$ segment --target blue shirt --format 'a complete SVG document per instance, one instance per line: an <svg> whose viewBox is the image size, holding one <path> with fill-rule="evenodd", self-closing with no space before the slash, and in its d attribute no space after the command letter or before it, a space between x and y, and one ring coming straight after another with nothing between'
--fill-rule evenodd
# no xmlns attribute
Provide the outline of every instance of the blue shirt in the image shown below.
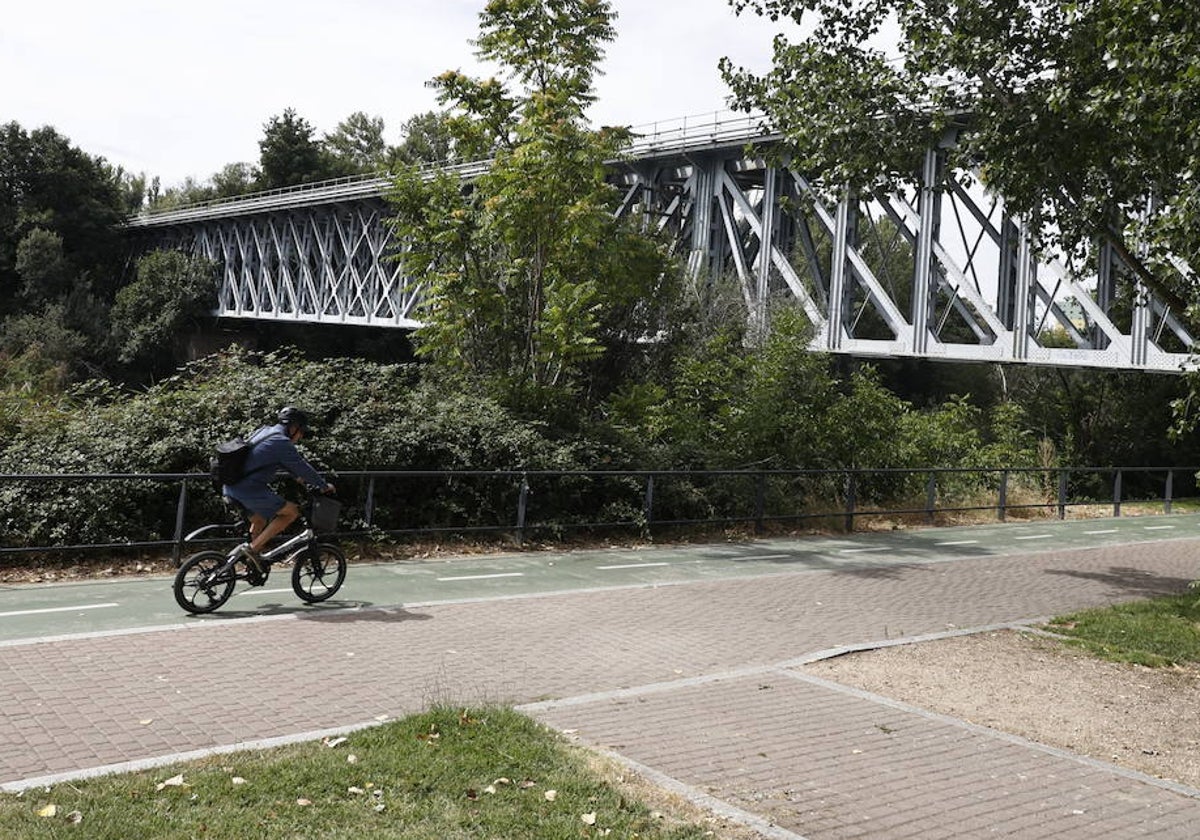
<svg viewBox="0 0 1200 840"><path fill-rule="evenodd" d="M244 492L264 488L273 480L280 468L316 488L324 488L327 483L322 475L304 459L287 435L286 425L281 424L258 429L248 438L253 448L247 457L242 480L233 485L223 487L224 494L231 495L229 490Z"/></svg>

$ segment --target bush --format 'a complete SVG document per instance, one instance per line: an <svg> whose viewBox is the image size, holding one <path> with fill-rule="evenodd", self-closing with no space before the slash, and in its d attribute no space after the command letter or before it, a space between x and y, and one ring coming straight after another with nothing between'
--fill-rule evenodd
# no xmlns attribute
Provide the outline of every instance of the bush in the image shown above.
<svg viewBox="0 0 1200 840"><path fill-rule="evenodd" d="M384 365L348 359L306 363L293 352L258 354L236 351L203 359L143 393L130 395L97 383L75 390L64 405L43 411L29 422L16 421L13 433L0 449L0 474L121 473L206 473L213 445L272 421L282 405L299 405L309 412L317 434L301 445L313 462L327 470L510 470L580 466L569 448L551 441L536 424L519 421L476 389L425 382L420 368L409 365ZM174 526L175 488L147 481L91 482L22 482L0 485L0 543L12 546L168 539ZM398 479L381 482L374 497L379 524L387 528L447 523L453 520L474 523L512 522L514 482L456 483L451 492L432 492L428 480ZM224 516L211 493L197 481L189 517L198 523ZM365 488L346 487L350 518L360 514Z"/></svg>

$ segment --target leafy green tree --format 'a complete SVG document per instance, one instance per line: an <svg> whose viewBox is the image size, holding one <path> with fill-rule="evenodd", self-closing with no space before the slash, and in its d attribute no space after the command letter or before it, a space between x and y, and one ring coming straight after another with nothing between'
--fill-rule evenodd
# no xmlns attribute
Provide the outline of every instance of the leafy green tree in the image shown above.
<svg viewBox="0 0 1200 840"><path fill-rule="evenodd" d="M210 178L215 198L230 198L245 194L256 190L261 179L261 174L256 167L248 163L240 162L227 164Z"/></svg>
<svg viewBox="0 0 1200 840"><path fill-rule="evenodd" d="M177 251L152 251L138 260L134 280L119 290L111 315L112 338L118 360L125 365L139 365L154 374L171 370L180 358L186 336L216 306L217 270L209 261Z"/></svg>
<svg viewBox="0 0 1200 840"><path fill-rule="evenodd" d="M388 151L389 166L394 169L399 167L426 164L445 164L459 162L461 158L456 151L454 135L449 124L450 116L445 112L429 111L409 118L402 127L402 142Z"/></svg>
<svg viewBox="0 0 1200 840"><path fill-rule="evenodd" d="M118 225L128 214L128 196L114 170L101 159L88 156L49 126L28 133L14 122L0 126L0 313L19 312L24 301L37 310L52 294L47 290L31 290L35 294L20 295L24 282L17 266L19 245L36 228L60 238L62 257L79 277L88 277L102 300L113 293L119 276L124 250ZM45 279L63 280L62 276L52 271ZM61 284L53 293L62 294ZM26 270L37 270L27 262Z"/></svg>
<svg viewBox="0 0 1200 840"><path fill-rule="evenodd" d="M551 393L576 394L604 356L652 334L657 305L667 297L664 251L613 216L618 196L605 180L604 162L614 156L629 134L619 130L591 130L584 117L603 46L614 37L610 4L601 0L493 0L480 15L479 56L500 66L516 86L515 92L496 79L476 80L451 71L434 80L442 104L451 107L450 129L458 152L492 152L491 167L468 185L445 173L426 178L413 168L397 176L393 195L399 232L413 247L405 256L407 268L427 283L418 350L444 367L484 377L509 401L532 407Z"/></svg>
<svg viewBox="0 0 1200 840"><path fill-rule="evenodd" d="M16 270L22 281L21 296L29 305L36 307L64 297L69 291L76 274L75 269L64 255L62 236L39 227L29 231L18 243L16 257Z"/></svg>
<svg viewBox="0 0 1200 840"><path fill-rule="evenodd" d="M1195 288L1167 263L1171 254L1200 266L1200 88L1197 83L1200 21L1192 4L1142 0L1021 0L913 3L906 0L730 0L737 11L814 23L810 35L793 42L782 36L775 39L773 68L761 76L723 60L721 68L741 108L761 109L786 136L800 166L835 185L846 183L868 190L881 182L912 178L923 151L953 129L958 141L948 152L951 165L979 167L987 184L1003 195L1011 209L1033 224L1044 244L1084 253L1102 233L1136 274L1179 314L1195 297ZM898 61L876 46L892 23L899 23Z"/></svg>
<svg viewBox="0 0 1200 840"><path fill-rule="evenodd" d="M321 143L314 138L315 129L293 109L288 108L280 115L272 117L264 127L264 138L259 142L262 185L263 189L276 189L321 180L329 176L327 161Z"/></svg>
<svg viewBox="0 0 1200 840"><path fill-rule="evenodd" d="M382 170L386 165L388 149L384 136L385 121L380 117L372 117L363 112L354 112L338 124L336 130L324 138L324 147L331 159L333 170L341 174L371 173Z"/></svg>

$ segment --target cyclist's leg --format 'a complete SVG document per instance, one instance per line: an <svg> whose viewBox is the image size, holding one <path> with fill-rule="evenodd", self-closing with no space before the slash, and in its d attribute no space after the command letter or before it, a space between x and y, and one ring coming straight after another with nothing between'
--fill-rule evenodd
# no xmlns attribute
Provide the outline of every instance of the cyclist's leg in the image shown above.
<svg viewBox="0 0 1200 840"><path fill-rule="evenodd" d="M300 508L294 503L289 501L284 503L259 533L252 538L250 546L253 550L261 553L273 538L290 526L300 516Z"/></svg>
<svg viewBox="0 0 1200 840"><path fill-rule="evenodd" d="M252 542L263 530L267 524L267 519L258 514L250 514L249 517L250 528L249 532Z"/></svg>

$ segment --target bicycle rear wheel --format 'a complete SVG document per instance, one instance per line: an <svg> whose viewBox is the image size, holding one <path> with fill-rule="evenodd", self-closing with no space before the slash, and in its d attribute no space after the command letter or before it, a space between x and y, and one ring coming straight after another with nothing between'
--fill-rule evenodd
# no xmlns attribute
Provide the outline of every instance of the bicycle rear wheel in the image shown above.
<svg viewBox="0 0 1200 840"><path fill-rule="evenodd" d="M314 603L326 600L336 593L344 581L347 569L345 556L339 548L330 544L317 544L297 552L293 557L292 587L298 598L308 603Z"/></svg>
<svg viewBox="0 0 1200 840"><path fill-rule="evenodd" d="M209 550L200 552L190 557L182 564L175 577L173 588L175 598L180 607L186 611L195 614L212 612L224 604L232 595L236 582L236 576L232 568L218 574L226 564L227 556L221 552Z"/></svg>

